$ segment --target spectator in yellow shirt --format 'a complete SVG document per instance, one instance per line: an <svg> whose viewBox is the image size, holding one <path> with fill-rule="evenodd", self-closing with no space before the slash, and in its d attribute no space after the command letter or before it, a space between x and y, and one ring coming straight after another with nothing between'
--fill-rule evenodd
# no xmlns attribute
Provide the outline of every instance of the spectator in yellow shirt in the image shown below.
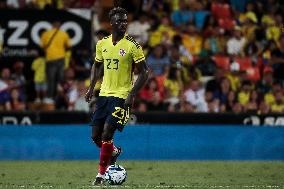
<svg viewBox="0 0 284 189"><path fill-rule="evenodd" d="M64 8L64 4L63 0L33 0L33 4L36 5L34 6L40 9L45 9L43 8L51 7L55 8L60 9Z"/></svg>
<svg viewBox="0 0 284 189"><path fill-rule="evenodd" d="M202 38L198 33L196 29L193 25L192 25L188 27L188 31L182 35L183 43L186 48L189 52L190 54L197 55L201 52L202 44Z"/></svg>
<svg viewBox="0 0 284 189"><path fill-rule="evenodd" d="M238 62L234 61L233 61L230 66L230 71L232 71L225 75L226 76L230 82L231 86L231 89L235 92L240 89L241 82L240 77L241 73L240 72L240 66Z"/></svg>
<svg viewBox="0 0 284 189"><path fill-rule="evenodd" d="M55 21L54 23L53 21L53 28L49 30L44 32L41 37L41 46L44 50L45 52L46 66L45 72L46 70L47 90L47 96L46 103L53 103L53 100L56 95L57 89L57 85L63 80L64 66L65 62L65 58L67 50L71 48L71 41L69 37L68 33L60 29L61 24L59 21Z"/></svg>
<svg viewBox="0 0 284 189"><path fill-rule="evenodd" d="M266 93L264 97L265 103L266 103L271 106L271 105L275 103L275 93L280 90L282 89L281 84L279 81L275 81L272 86L272 88L270 92Z"/></svg>
<svg viewBox="0 0 284 189"><path fill-rule="evenodd" d="M247 80L245 80L242 84L242 89L239 93L238 96L238 100L240 104L244 106L245 105L249 102L251 91L252 89L251 82Z"/></svg>
<svg viewBox="0 0 284 189"><path fill-rule="evenodd" d="M44 57L42 57L38 56L32 63L32 69L34 72L34 81L36 93L36 98L35 102L38 103L42 101L46 96L47 87L46 83L45 70L45 61Z"/></svg>
<svg viewBox="0 0 284 189"><path fill-rule="evenodd" d="M275 113L284 113L284 105L283 96L283 92L280 90L279 90L275 93L274 98L275 96L275 101L272 105L271 107L271 111Z"/></svg>

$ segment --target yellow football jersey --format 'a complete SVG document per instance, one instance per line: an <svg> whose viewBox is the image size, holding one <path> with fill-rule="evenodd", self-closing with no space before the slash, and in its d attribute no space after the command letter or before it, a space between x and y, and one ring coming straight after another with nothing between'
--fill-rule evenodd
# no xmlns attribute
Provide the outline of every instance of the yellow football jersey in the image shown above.
<svg viewBox="0 0 284 189"><path fill-rule="evenodd" d="M129 93L133 86L133 63L137 63L146 59L143 53L142 47L131 37L126 34L115 46L112 41L112 35L104 38L97 43L96 48L96 52L95 61L104 63L104 74L100 92L99 96L112 96L121 98L126 99Z"/></svg>

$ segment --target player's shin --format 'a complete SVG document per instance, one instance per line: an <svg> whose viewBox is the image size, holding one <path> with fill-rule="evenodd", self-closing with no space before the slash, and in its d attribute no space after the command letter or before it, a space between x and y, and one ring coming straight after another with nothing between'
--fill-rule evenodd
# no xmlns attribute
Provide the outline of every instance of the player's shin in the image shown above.
<svg viewBox="0 0 284 189"><path fill-rule="evenodd" d="M99 171L99 173L103 175L105 172L110 162L110 158L111 159L114 148L113 144L113 140L109 140L111 141L102 141L102 145L100 153Z"/></svg>

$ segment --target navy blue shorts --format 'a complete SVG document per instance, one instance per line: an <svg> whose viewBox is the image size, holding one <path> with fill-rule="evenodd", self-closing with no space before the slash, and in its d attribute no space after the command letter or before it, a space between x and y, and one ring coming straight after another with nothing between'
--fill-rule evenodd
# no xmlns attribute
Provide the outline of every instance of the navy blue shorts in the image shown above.
<svg viewBox="0 0 284 189"><path fill-rule="evenodd" d="M120 131L122 131L127 122L129 118L129 109L127 110L124 109L124 104L125 100L121 98L115 97L111 97L99 96L96 101L95 112L93 112L91 120L91 126L94 126L103 127L105 123L107 123L112 126L114 126Z"/></svg>

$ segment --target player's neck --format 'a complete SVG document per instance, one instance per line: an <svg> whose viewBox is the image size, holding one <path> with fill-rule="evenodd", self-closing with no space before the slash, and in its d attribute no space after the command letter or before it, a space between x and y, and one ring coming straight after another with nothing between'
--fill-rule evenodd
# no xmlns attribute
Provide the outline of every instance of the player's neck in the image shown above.
<svg viewBox="0 0 284 189"><path fill-rule="evenodd" d="M113 32L112 35L112 40L113 44L115 44L119 41L124 37L125 33L123 33Z"/></svg>

